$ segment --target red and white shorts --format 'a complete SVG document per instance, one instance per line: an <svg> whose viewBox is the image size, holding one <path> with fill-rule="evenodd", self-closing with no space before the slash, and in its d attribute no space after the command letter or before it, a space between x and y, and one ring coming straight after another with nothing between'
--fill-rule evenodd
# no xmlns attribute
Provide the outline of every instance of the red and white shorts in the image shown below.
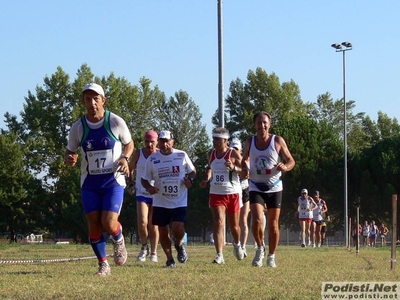
<svg viewBox="0 0 400 300"><path fill-rule="evenodd" d="M220 206L225 206L227 211L232 214L239 212L240 208L239 193L235 194L222 195L216 194L210 194L209 201L209 206L210 208L214 208Z"/></svg>

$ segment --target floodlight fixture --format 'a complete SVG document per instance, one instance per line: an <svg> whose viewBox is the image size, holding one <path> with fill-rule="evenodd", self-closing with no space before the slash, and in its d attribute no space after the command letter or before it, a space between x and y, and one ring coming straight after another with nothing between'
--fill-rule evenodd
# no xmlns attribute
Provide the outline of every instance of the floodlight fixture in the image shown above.
<svg viewBox="0 0 400 300"><path fill-rule="evenodd" d="M336 50L340 50L342 47L340 44L336 43L335 43L330 46L336 49Z"/></svg>
<svg viewBox="0 0 400 300"><path fill-rule="evenodd" d="M341 45L347 48L352 48L352 44L349 42L342 42Z"/></svg>

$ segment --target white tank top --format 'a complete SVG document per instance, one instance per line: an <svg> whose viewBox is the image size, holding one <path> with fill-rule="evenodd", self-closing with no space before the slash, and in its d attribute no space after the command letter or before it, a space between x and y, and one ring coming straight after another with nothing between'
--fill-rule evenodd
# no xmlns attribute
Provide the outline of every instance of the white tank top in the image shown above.
<svg viewBox="0 0 400 300"><path fill-rule="evenodd" d="M363 236L366 236L370 234L370 227L368 225L364 225L363 228Z"/></svg>
<svg viewBox="0 0 400 300"><path fill-rule="evenodd" d="M307 210L312 208L309 200L307 199L309 198L304 199L301 197L298 198L298 203L300 207L299 214L299 218L306 218L310 219L313 218L313 211L309 211Z"/></svg>
<svg viewBox="0 0 400 300"><path fill-rule="evenodd" d="M228 149L224 156L220 159L216 157L216 152L214 149L211 153L210 158L210 165L212 172L212 177L210 183L210 194L216 194L223 195L241 193L242 189L241 188L240 180L238 174L234 171L230 171L225 165L225 161L230 158L232 150Z"/></svg>
<svg viewBox="0 0 400 300"><path fill-rule="evenodd" d="M250 175L249 190L267 193L283 191L282 181L280 180L281 176L281 171L277 170L276 166L280 161L279 153L276 151L275 142L276 135L272 135L270 143L266 149L258 149L255 142L256 140L256 136L252 136L249 149L250 163ZM262 191L256 187L256 183L265 183L271 188L267 191Z"/></svg>
<svg viewBox="0 0 400 300"><path fill-rule="evenodd" d="M322 221L323 219L323 217L320 212L322 211L323 207L323 201L324 200L320 199L319 200L316 204L318 208L314 210L313 211L313 220L318 221Z"/></svg>
<svg viewBox="0 0 400 300"><path fill-rule="evenodd" d="M139 148L139 156L138 160L136 164L136 180L135 182L136 196L142 196L150 198L152 198L152 197L148 191L142 186L141 181L141 177L143 176L147 159L143 151L143 148ZM154 185L154 181L149 182L153 185Z"/></svg>

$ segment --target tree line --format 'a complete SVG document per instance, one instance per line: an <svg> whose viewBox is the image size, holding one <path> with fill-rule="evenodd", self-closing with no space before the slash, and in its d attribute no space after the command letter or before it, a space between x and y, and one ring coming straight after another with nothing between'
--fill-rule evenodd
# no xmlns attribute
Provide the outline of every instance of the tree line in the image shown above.
<svg viewBox="0 0 400 300"><path fill-rule="evenodd" d="M19 117L8 113L4 114L6 127L0 131L1 176L0 185L0 231L14 231L24 233L40 230L50 232L52 236L69 235L76 239L87 240L87 230L80 201L80 169L67 167L62 160L67 141L69 128L85 111L81 101L83 86L89 82L97 82L105 88L107 100L105 107L124 118L131 131L136 148L143 147L143 134L147 129L162 130L171 130L175 137L175 147L186 151L196 166L198 174L193 187L189 192L188 220L187 229L190 236L200 236L206 239L206 232L212 230L212 216L208 206L208 189L201 189L198 185L205 171L207 151L212 147L205 125L201 123L202 115L199 108L187 92L180 90L168 97L147 78L142 77L136 85L112 73L101 77L95 76L88 65L84 64L78 69L74 80L59 67L53 75L44 77L42 86L37 85L34 93L29 90ZM269 112L272 117L271 132L284 137L296 162L295 170L283 175L284 187L281 224L297 230L298 223L293 214L297 207L296 200L302 188L321 191L321 197L328 202L332 230L342 229L344 212L343 99L333 100L328 92L318 96L315 102L304 102L301 97L300 88L293 80L281 83L276 73L269 74L261 68L248 71L245 83L238 78L230 83L229 92L225 100L225 123L232 136L244 140L255 133L252 118L254 113L261 110ZM391 119L380 110L376 122L364 113L353 113L355 100L346 101L348 149L348 182L349 216L355 216L355 202L361 202L361 218L389 223L391 213L391 196L399 190L399 163L400 127L396 118ZM126 193L120 218L124 228L133 231L136 227L136 198ZM216 128L218 123L217 110L211 120Z"/></svg>

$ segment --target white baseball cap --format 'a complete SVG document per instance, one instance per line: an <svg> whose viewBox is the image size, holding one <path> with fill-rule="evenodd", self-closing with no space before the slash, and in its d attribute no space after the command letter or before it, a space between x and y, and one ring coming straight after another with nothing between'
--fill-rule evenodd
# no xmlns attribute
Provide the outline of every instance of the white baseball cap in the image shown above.
<svg viewBox="0 0 400 300"><path fill-rule="evenodd" d="M172 133L170 131L164 130L166 131L161 131L158 136L159 139L165 139L170 140L174 138Z"/></svg>
<svg viewBox="0 0 400 300"><path fill-rule="evenodd" d="M242 146L240 141L238 140L233 140L230 146L231 148L235 148L240 151L241 149L242 151Z"/></svg>
<svg viewBox="0 0 400 300"><path fill-rule="evenodd" d="M308 190L307 189L303 189L302 188L301 193L307 193L308 195Z"/></svg>
<svg viewBox="0 0 400 300"><path fill-rule="evenodd" d="M93 83L88 83L84 88L82 92L83 93L88 90L91 90L104 97L105 97L105 94L103 89L99 84Z"/></svg>

